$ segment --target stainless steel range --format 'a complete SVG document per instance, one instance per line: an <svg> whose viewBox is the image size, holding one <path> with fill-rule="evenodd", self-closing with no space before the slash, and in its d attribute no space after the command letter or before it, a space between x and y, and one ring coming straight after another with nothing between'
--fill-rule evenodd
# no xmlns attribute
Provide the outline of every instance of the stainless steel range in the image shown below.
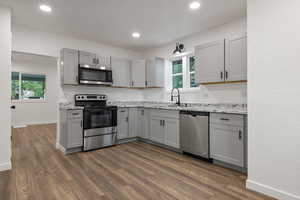
<svg viewBox="0 0 300 200"><path fill-rule="evenodd" d="M106 106L107 99L106 95L97 94L91 95L93 94L79 94L75 96L75 105L84 107L83 126L83 130L84 130L83 134L84 138L83 145L83 151L87 151L97 149L104 147L111 146L116 144L117 132L117 106Z"/></svg>

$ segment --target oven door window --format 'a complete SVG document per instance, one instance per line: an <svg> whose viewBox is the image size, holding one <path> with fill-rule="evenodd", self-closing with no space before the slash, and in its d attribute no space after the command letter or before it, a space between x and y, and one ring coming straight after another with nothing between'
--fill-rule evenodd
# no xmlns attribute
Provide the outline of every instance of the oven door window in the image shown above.
<svg viewBox="0 0 300 200"><path fill-rule="evenodd" d="M112 127L113 125L113 114L111 110L97 109L99 110L86 111L86 113L84 123L84 128L86 129L103 128L108 127Z"/></svg>
<svg viewBox="0 0 300 200"><path fill-rule="evenodd" d="M107 81L106 75L106 71L104 70L87 69L80 68L80 80L98 81L105 82Z"/></svg>

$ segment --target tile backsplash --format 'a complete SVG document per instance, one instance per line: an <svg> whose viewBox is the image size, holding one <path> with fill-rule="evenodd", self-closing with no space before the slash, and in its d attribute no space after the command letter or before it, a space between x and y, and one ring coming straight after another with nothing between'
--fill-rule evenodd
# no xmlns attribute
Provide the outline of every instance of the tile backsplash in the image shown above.
<svg viewBox="0 0 300 200"><path fill-rule="evenodd" d="M171 91L163 89L131 89L121 88L99 87L75 86L62 86L60 93L60 102L67 102L74 103L74 94L104 94L108 95L108 100L111 101L161 101L166 102L170 101L170 95ZM185 91L181 91L181 101L185 103L239 103L243 104L247 103L247 83L239 83L237 84L230 84L216 85L202 86Z"/></svg>

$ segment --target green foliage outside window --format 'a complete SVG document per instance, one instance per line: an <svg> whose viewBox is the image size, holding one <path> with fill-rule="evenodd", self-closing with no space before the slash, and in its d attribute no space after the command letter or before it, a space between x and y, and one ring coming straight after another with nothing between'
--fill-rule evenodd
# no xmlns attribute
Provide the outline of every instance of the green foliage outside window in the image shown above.
<svg viewBox="0 0 300 200"><path fill-rule="evenodd" d="M172 66L173 82L172 80L173 84L173 88L182 88L183 86L183 76L182 71L183 73L182 59L178 60L172 62Z"/></svg>
<svg viewBox="0 0 300 200"><path fill-rule="evenodd" d="M195 58L193 57L189 57L189 63L190 67L189 65L190 75L190 87L197 87L197 85L195 79Z"/></svg>
<svg viewBox="0 0 300 200"><path fill-rule="evenodd" d="M29 74L14 72L12 72L12 97L10 97L14 100L23 99L44 99L45 95L46 78L45 75ZM21 96L20 98L20 94L21 92Z"/></svg>

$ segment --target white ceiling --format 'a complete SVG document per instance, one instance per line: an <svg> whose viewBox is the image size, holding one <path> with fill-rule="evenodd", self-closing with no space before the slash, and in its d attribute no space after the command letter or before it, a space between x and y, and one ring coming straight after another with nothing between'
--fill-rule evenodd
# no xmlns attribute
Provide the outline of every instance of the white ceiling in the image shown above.
<svg viewBox="0 0 300 200"><path fill-rule="evenodd" d="M206 29L223 24L246 15L246 0L200 0L201 4L201 9L194 11L189 10L188 6L191 0L0 0L0 4L11 7L13 12L13 23L31 28L82 38L94 41L137 50L160 46L197 33ZM53 10L51 14L42 13L38 8L40 3L46 3L52 6ZM136 31L141 32L141 39L135 39L131 38L131 32Z"/></svg>

